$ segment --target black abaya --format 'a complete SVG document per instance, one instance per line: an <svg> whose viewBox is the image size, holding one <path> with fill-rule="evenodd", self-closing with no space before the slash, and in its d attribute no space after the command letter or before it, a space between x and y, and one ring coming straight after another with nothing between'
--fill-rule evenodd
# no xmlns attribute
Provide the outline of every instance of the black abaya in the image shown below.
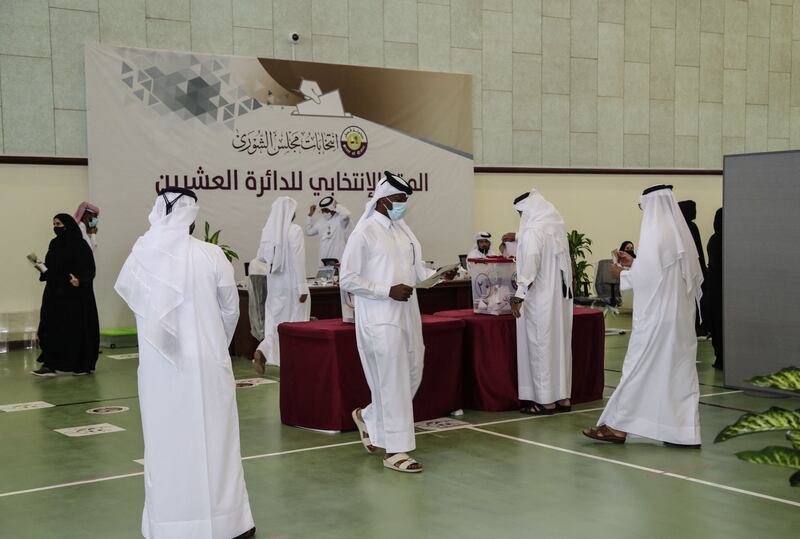
<svg viewBox="0 0 800 539"><path fill-rule="evenodd" d="M722 280L722 207L715 213L714 224L714 233L710 238L708 244L708 258L707 315L707 327L709 328L716 359L714 367L722 369L724 363L723 354L723 341L722 314L723 308L722 295L723 291Z"/></svg>
<svg viewBox="0 0 800 539"><path fill-rule="evenodd" d="M678 202L678 204L692 236L697 251L699 263L704 280L701 289L704 297L707 289L705 281L707 278L707 269L705 256L699 229L695 222L697 209L695 201L689 200ZM696 315L695 325L697 335L707 335L708 325L703 322L706 316L706 299L701 299L700 311Z"/></svg>
<svg viewBox="0 0 800 539"><path fill-rule="evenodd" d="M38 359L47 368L60 371L82 373L94 371L99 347L99 323L93 287L95 264L91 249L83 239L78 225L70 215L60 213L57 217L64 225L64 231L51 241L45 260L46 271L40 275L40 280L46 283L43 295L38 332L39 344L42 351ZM70 282L70 274L79 279L79 287L73 287Z"/></svg>

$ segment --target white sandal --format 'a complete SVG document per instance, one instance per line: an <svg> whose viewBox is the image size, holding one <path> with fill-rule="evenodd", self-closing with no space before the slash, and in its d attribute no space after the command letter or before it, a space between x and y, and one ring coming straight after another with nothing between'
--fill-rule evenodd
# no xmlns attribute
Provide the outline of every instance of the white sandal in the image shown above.
<svg viewBox="0 0 800 539"><path fill-rule="evenodd" d="M407 473L418 473L423 471L423 468L410 468L410 466L419 463L405 453L395 453L393 456L383 459L383 463L384 467L397 471Z"/></svg>
<svg viewBox="0 0 800 539"><path fill-rule="evenodd" d="M358 417L358 412L362 409L357 408L352 411L351 416L358 429L360 438L363 446L368 453L373 454L376 452L376 448L372 445L368 433L365 422Z"/></svg>

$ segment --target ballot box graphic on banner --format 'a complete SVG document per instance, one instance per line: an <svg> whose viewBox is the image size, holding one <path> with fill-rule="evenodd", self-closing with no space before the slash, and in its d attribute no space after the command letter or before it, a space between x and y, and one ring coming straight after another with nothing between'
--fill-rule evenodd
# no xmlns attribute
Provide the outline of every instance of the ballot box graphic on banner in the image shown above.
<svg viewBox="0 0 800 539"><path fill-rule="evenodd" d="M475 313L481 314L500 315L511 313L510 298L515 294L517 286L516 281L516 265L513 259L501 257L489 257L485 258L471 258L467 259L472 286L473 309Z"/></svg>

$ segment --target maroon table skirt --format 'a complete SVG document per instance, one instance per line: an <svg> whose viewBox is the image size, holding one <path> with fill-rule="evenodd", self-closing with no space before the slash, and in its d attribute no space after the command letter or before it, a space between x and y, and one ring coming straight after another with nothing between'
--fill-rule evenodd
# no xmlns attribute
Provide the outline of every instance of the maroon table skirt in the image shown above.
<svg viewBox="0 0 800 539"><path fill-rule="evenodd" d="M370 401L370 391L365 379L356 344L355 326L337 318L299 323L283 323L278 328L281 351L280 411L282 423L314 429L339 431L356 429L350 414L354 408L366 406ZM423 338L426 347L422 382L413 402L416 422L444 416L463 407L462 394L462 350L464 322L450 318L422 315Z"/></svg>
<svg viewBox="0 0 800 539"><path fill-rule="evenodd" d="M464 338L464 404L466 408L489 411L513 410L519 408L517 377L516 324L512 315L494 316L474 313L472 309L440 311L433 316L465 321ZM572 346L573 361L572 370L572 402L576 404L601 399L604 385L604 320L602 312L590 308L574 307Z"/></svg>

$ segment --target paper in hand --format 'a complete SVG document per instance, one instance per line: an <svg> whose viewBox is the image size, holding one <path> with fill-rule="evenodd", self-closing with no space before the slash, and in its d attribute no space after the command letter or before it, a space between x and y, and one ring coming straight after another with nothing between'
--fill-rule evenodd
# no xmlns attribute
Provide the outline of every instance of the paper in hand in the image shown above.
<svg viewBox="0 0 800 539"><path fill-rule="evenodd" d="M29 253L26 257L32 264L36 264L38 262L38 258L36 254L34 253Z"/></svg>
<svg viewBox="0 0 800 539"><path fill-rule="evenodd" d="M459 267L459 263L454 263L443 267L436 271L432 276L427 279L416 284L414 288L421 289L427 289L431 288L437 284L443 275L447 273L455 270Z"/></svg>

